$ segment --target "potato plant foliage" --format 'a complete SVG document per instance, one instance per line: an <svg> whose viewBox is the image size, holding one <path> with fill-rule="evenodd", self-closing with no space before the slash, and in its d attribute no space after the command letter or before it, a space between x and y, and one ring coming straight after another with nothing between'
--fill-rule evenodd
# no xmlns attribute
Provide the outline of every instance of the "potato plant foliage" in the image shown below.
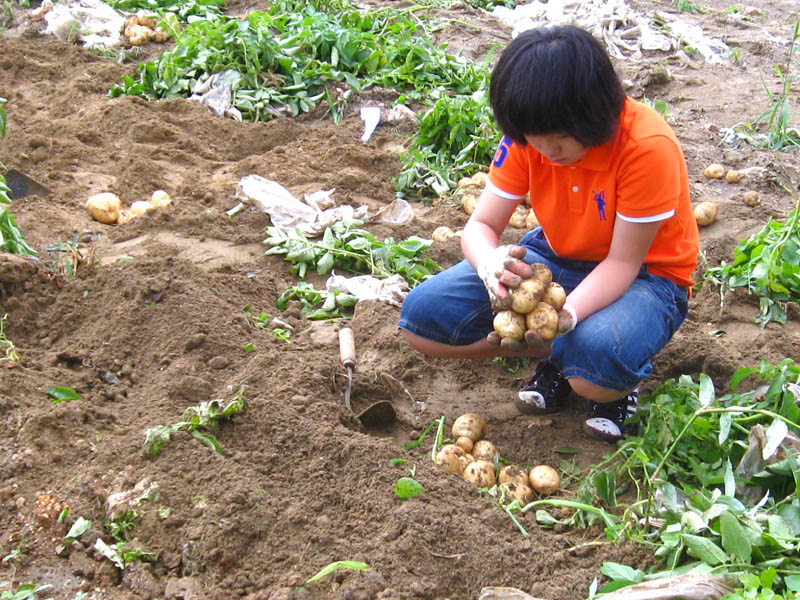
<svg viewBox="0 0 800 600"><path fill-rule="evenodd" d="M584 475L570 505L577 510L561 523L580 526L600 523L609 539L632 539L653 547L664 569L675 575L695 569L705 573L710 569L745 576L775 569L775 591L800 592L800 497L800 406L800 368L787 358L776 366L765 361L757 368L741 368L733 375L729 388L734 391L746 380L752 380L753 390L716 395L712 379L702 374L697 382L687 375L667 381L642 400L635 420L639 423L640 433L626 437L614 453ZM544 511L537 511L539 525L550 528L560 521ZM630 485L635 497L630 503L622 503L616 494ZM750 450L755 434L763 438L763 445Z"/></svg>
<svg viewBox="0 0 800 600"><path fill-rule="evenodd" d="M770 219L761 231L743 240L735 247L733 261L708 269L703 279L719 285L722 302L727 291L736 288L743 288L750 294L755 294L759 297L760 311L755 321L763 327L773 321L784 324L787 318L785 307L786 302L800 300L800 200L785 222Z"/></svg>
<svg viewBox="0 0 800 600"><path fill-rule="evenodd" d="M398 274L412 287L439 271L441 267L424 255L424 250L432 246L432 241L414 236L397 243L391 237L381 241L362 227L363 222L358 220L337 221L326 229L320 241L313 241L297 230L287 233L274 227L267 228L268 238L263 242L269 246L266 255L283 255L285 259L293 264L291 271L303 279L310 268L320 275L328 274L334 267L351 272L371 274L380 279Z"/></svg>

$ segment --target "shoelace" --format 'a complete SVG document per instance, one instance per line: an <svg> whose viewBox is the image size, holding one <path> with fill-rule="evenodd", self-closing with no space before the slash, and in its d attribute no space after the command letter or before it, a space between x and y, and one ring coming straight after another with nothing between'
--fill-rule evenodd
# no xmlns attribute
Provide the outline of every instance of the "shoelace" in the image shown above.
<svg viewBox="0 0 800 600"><path fill-rule="evenodd" d="M615 402L603 403L593 403L590 418L605 418L623 425L626 419L634 415L637 411L637 406L635 401L630 395Z"/></svg>

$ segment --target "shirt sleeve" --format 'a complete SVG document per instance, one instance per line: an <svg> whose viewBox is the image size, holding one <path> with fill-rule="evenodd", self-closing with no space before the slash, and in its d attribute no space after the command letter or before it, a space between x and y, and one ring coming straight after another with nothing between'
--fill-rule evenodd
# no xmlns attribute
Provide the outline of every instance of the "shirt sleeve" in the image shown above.
<svg viewBox="0 0 800 600"><path fill-rule="evenodd" d="M638 143L636 149L627 156L620 170L617 187L617 204L616 211L620 218L634 222L649 222L667 219L674 215L681 196L681 172L684 159L679 147L669 137L659 135L646 138Z"/></svg>
<svg viewBox="0 0 800 600"><path fill-rule="evenodd" d="M489 180L498 195L512 199L520 198L530 191L528 156L523 147L509 138L504 136L500 141L489 171Z"/></svg>

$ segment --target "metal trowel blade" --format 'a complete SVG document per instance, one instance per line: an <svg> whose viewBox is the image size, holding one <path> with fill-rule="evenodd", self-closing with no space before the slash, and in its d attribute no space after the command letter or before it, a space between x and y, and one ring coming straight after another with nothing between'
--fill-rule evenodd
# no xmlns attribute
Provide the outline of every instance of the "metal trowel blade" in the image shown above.
<svg viewBox="0 0 800 600"><path fill-rule="evenodd" d="M387 401L378 401L367 408L356 416L365 426L373 426L389 424L395 420L396 416L396 412L391 402Z"/></svg>
<svg viewBox="0 0 800 600"><path fill-rule="evenodd" d="M52 194L51 190L36 181L23 173L15 169L9 169L5 176L6 183L10 190L9 196L13 200L35 195L40 196L47 196Z"/></svg>

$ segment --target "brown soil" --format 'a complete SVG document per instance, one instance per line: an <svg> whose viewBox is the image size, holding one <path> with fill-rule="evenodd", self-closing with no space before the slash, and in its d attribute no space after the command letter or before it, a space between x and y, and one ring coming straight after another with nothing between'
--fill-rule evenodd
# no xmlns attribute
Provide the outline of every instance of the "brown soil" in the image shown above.
<svg viewBox="0 0 800 600"><path fill-rule="evenodd" d="M341 126L319 116L251 124L213 117L198 104L182 100L148 102L135 98L109 99L107 90L136 65L110 63L81 49L37 34L27 9L14 8L12 30L0 37L0 95L8 97L8 137L0 145L0 161L32 176L53 190L53 196L16 200L12 207L21 228L51 270L71 255L44 248L78 239L82 253L100 258L102 269L81 263L73 280L48 271L4 270L0 294L7 338L15 344L21 360L0 370L0 413L4 417L0 450L0 555L0 581L53 584L47 595L66 600L83 591L91 598L346 598L476 598L483 586L512 586L546 599L583 599L605 560L646 569L655 563L650 551L630 544L605 544L599 531L552 531L538 528L531 512L521 518L531 536L525 538L489 498L431 464L428 443L410 452L401 447L437 417L476 411L488 420L489 435L507 459L523 464L561 464L555 449L567 445L580 449L574 460L584 469L613 447L587 439L581 431L582 406L543 422L517 414L510 400L532 368L513 374L492 361L441 361L417 355L403 344L395 329L399 310L386 304L360 303L353 318L359 361L353 384L354 408L385 398L395 403L399 419L389 428L365 428L343 405L344 372L338 362L337 323L313 322L276 308L275 298L296 280L284 261L262 254L268 216L254 208L227 218L239 179L253 173L278 181L296 195L333 187L338 204L381 206L393 200L392 178L401 165L395 149L406 133L382 126L365 145L356 101ZM769 106L761 81L778 90L773 64L786 65L788 50L790 1L756 1L757 17L745 24L725 14L727 3L712 0L707 14L683 15L740 50L741 66L683 62L661 53L617 65L634 84L630 94L666 100L688 160L695 200L712 199L720 203L719 221L701 232L703 253L710 266L729 257L737 241L760 229L769 217L784 218L796 203L800 164L797 154L720 145L716 129L752 119ZM706 287L694 297L687 322L659 357L647 389L671 377L708 373L722 390L736 368L800 355L800 332L795 311L786 326L756 326L757 301L731 294L722 309L716 290ZM178 421L185 408L212 399L230 400L243 385L246 410L215 432L229 456L222 458L182 432L153 461L141 455L145 429ZM152 564L135 561L121 571L91 549L98 536L110 543L101 508L110 494L127 491L143 480L158 483L159 496L142 506L129 546L158 555ZM175 202L121 227L100 225L82 207L90 194L113 190L126 204L148 198L155 189L167 190ZM439 35L476 57L509 35L479 11L458 9L454 15L464 23ZM461 227L467 218L457 207L414 205L415 220L401 227L369 226L378 237L429 236L438 225ZM93 521L93 527L72 545L64 542L65 525L35 514L36 499L46 494L69 507L68 523L80 516ZM295 327L290 344L252 326L242 309L279 315ZM702 170L714 161L731 168L768 167L767 176L749 175L738 184L705 180ZM343 570L306 586L306 578L336 560L362 560L370 566L366 573ZM427 493L406 502L394 496L394 484L411 469ZM459 244L453 240L434 247L431 256L445 266L460 260ZM74 388L84 401L50 404L46 391L51 385ZM760 192L762 205L751 209L740 200L746 189ZM638 2L640 13L671 9L668 3ZM795 92L791 102L796 126L800 106Z"/></svg>

